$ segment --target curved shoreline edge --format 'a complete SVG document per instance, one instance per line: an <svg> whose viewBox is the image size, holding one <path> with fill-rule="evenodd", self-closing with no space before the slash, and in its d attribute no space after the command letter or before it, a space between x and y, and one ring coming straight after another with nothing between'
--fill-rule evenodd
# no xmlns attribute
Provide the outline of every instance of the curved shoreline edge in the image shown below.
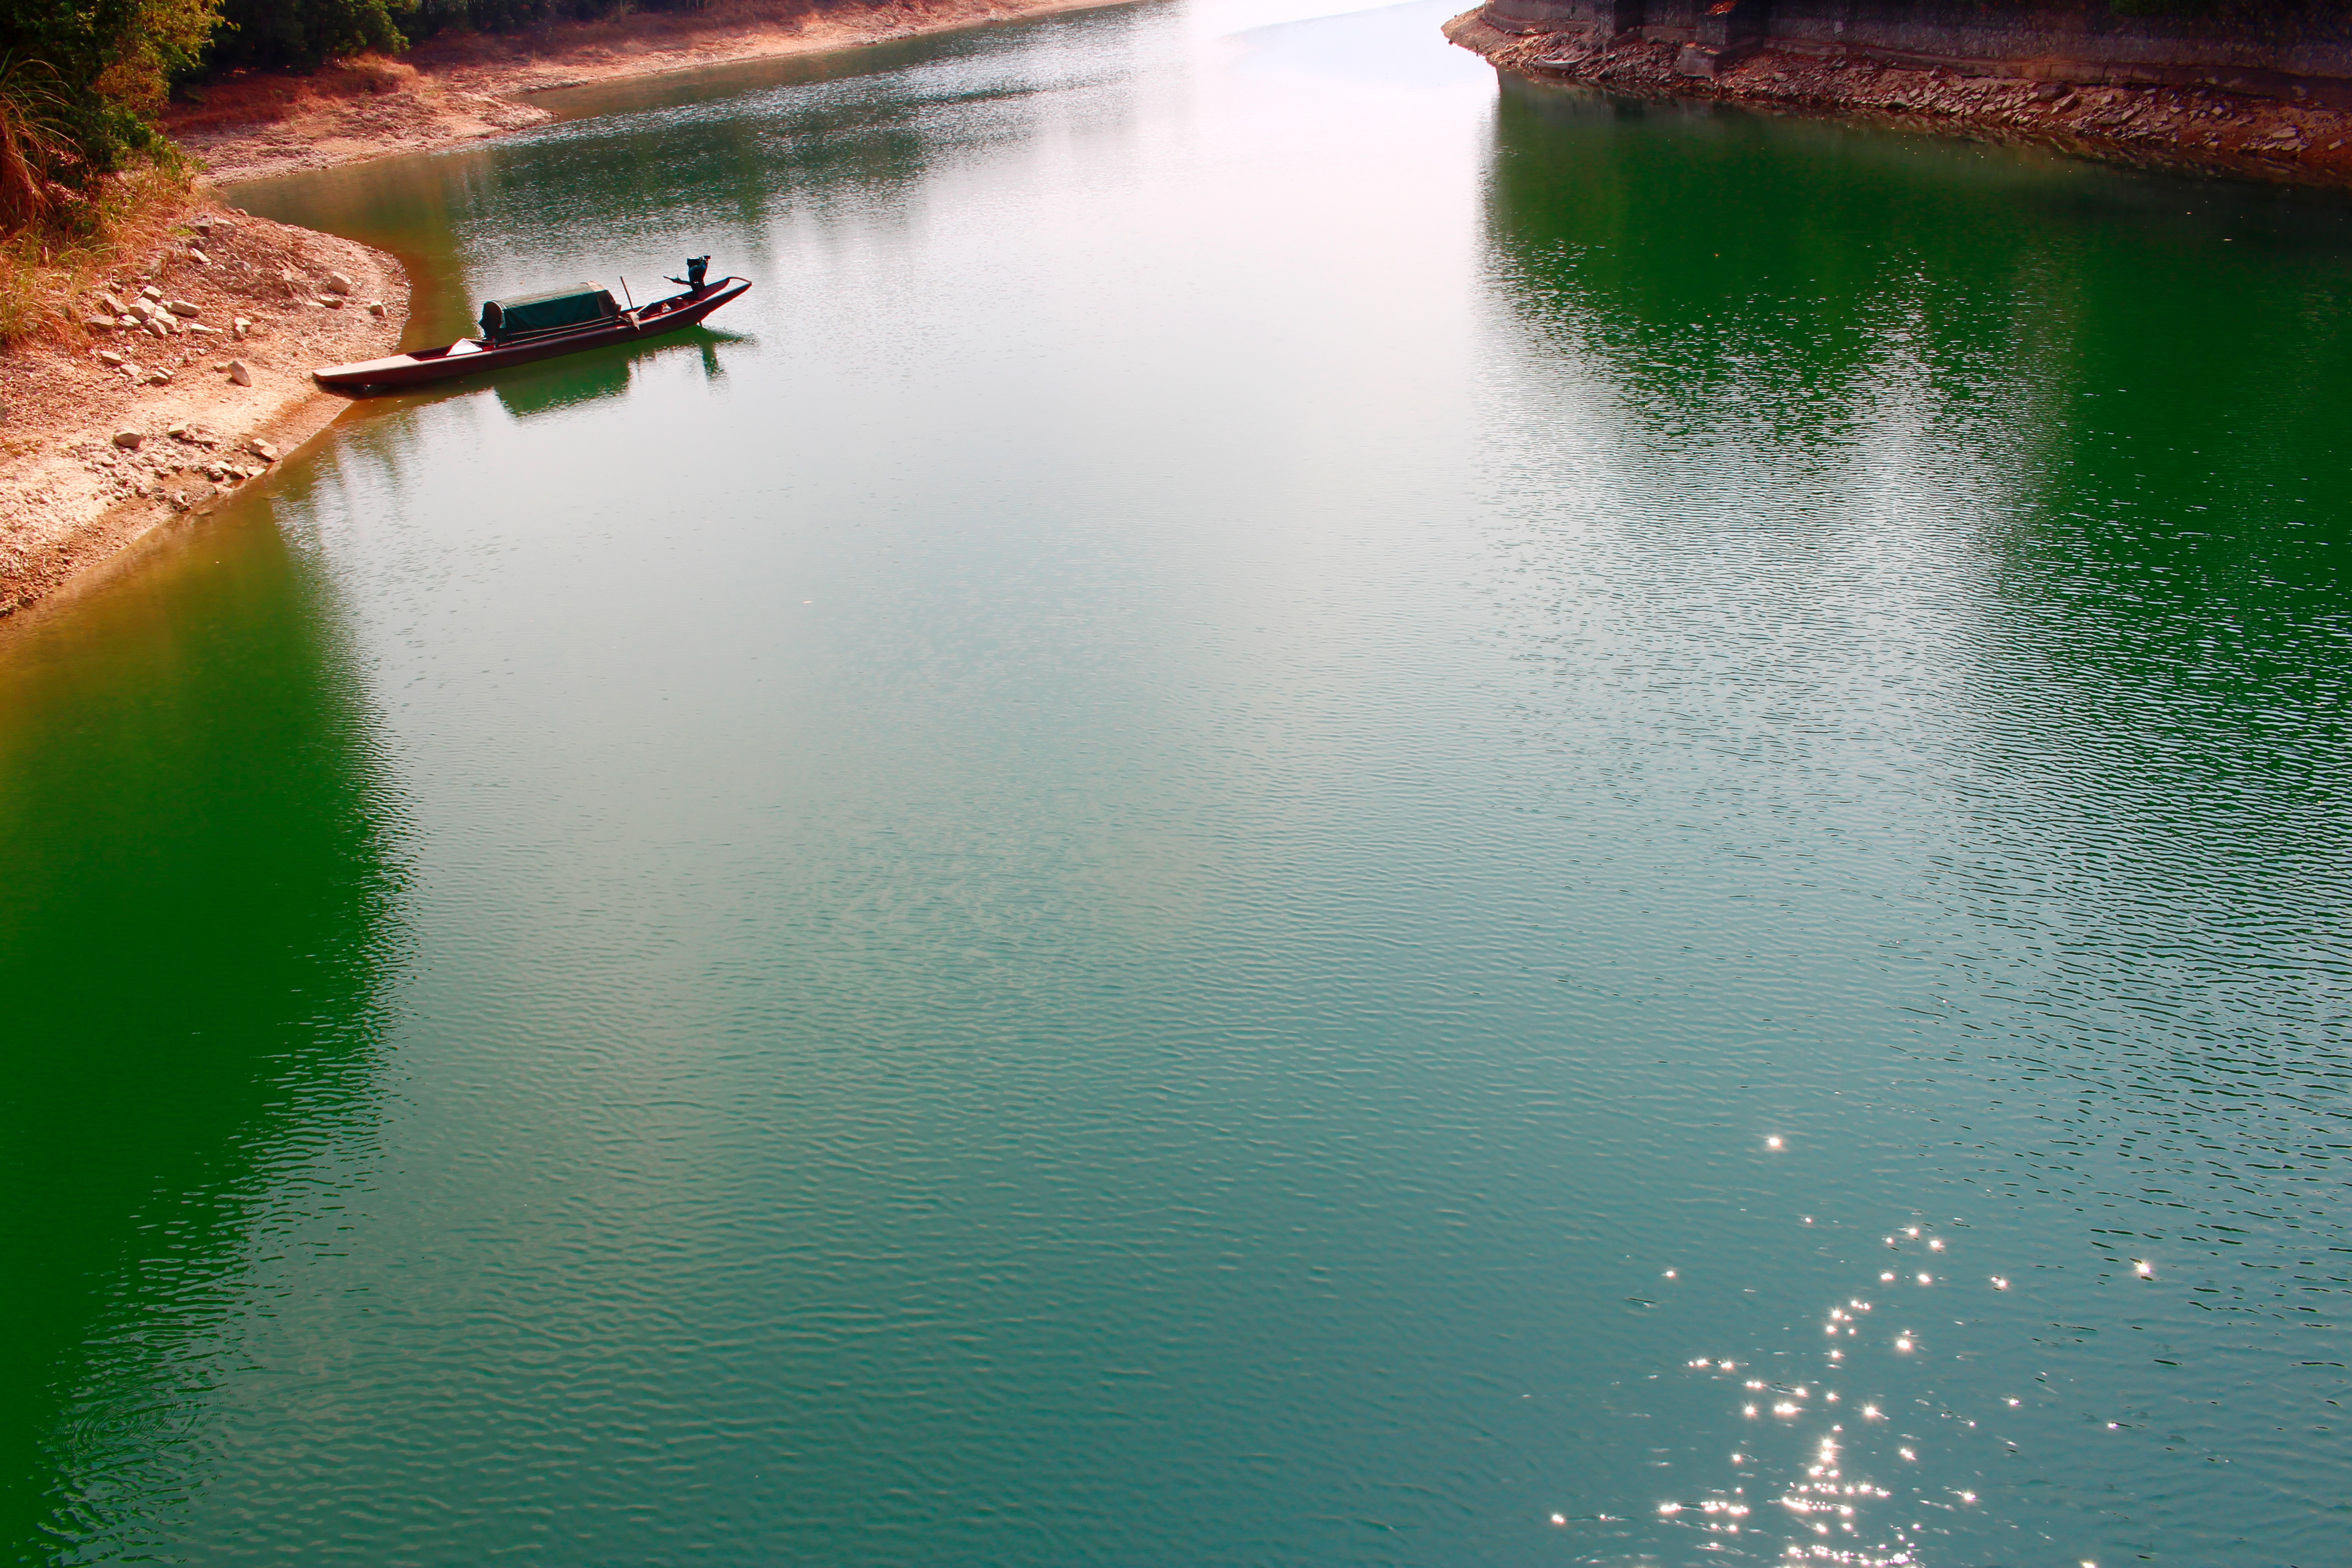
<svg viewBox="0 0 2352 1568"><path fill-rule="evenodd" d="M1118 5L1137 0L850 0L839 9L809 8L803 0L714 0L698 11L627 13L601 20L555 22L501 35L463 32L438 35L398 58L362 57L302 77L237 72L206 86L201 101L173 105L163 127L222 185L467 143L545 123L556 116L529 100L531 94L845 49Z"/></svg>
<svg viewBox="0 0 2352 1568"><path fill-rule="evenodd" d="M1444 37L1504 70L1533 80L1585 87L1632 96L1722 100L1755 110L1874 122L1949 136L2042 145L2097 161L2181 173L2227 175L2277 184L2352 186L2352 110L2316 100L2258 97L2213 87L2071 79L2063 60L2048 61L2038 76L1979 74L1950 64L1895 63L1863 49L1795 49L1763 41L1692 59L1692 45L1652 28L1609 35L1593 29L1511 31L1496 26L1483 5L1444 24Z"/></svg>
<svg viewBox="0 0 2352 1568"><path fill-rule="evenodd" d="M97 280L76 302L87 314L69 342L34 344L0 357L0 400L5 400L7 466L0 471L0 627L22 625L29 609L50 607L92 584L142 540L211 511L226 497L266 487L285 453L315 438L349 405L310 383L311 365L395 347L408 318L412 279L399 258L354 240L250 216L197 192L158 238L123 253L112 276ZM128 304L152 289L165 330L104 324L106 301Z"/></svg>
<svg viewBox="0 0 2352 1568"><path fill-rule="evenodd" d="M530 92L833 50L1132 2L1129 0L893 0L853 11L776 16L754 1L698 14L638 14L597 23L562 23L517 35L444 37L401 61L362 60L307 78L240 77L165 125L206 167L206 179L161 241L125 255L116 277L91 291L126 297L149 285L197 306L194 325L156 342L144 332L77 328L68 342L29 345L0 358L0 638L19 632L137 563L141 546L193 525L232 494L268 488L276 465L324 433L353 405L310 382L309 368L395 353L411 310L415 280L398 258L345 237L247 216L222 203L218 186L278 174L445 149L540 124L552 116L520 99ZM250 382L235 383L224 366L240 362ZM237 313L253 322L244 336L232 330ZM117 445L117 433L139 435L136 447Z"/></svg>

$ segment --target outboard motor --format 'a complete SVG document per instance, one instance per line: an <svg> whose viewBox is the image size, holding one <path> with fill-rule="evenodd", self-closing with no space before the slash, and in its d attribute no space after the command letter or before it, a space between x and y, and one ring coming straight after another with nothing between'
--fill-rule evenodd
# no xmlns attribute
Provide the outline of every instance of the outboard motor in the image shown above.
<svg viewBox="0 0 2352 1568"><path fill-rule="evenodd" d="M688 276L684 278L668 277L667 280L683 284L698 293L706 288L706 277L710 257L706 255L699 257L691 257L687 259Z"/></svg>

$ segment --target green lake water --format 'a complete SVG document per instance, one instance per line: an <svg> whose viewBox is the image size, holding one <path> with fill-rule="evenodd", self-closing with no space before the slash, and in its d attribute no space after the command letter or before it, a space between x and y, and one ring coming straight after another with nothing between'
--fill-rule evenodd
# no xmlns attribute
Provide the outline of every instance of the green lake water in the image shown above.
<svg viewBox="0 0 2352 1568"><path fill-rule="evenodd" d="M1444 5L1317 17L1210 1L1100 11L830 58L559 95L555 123L497 144L245 186L233 201L396 249L417 272L416 342L455 336L481 296L624 275L640 300L691 250L758 286L695 335L358 409L249 493L0 638L0 1529L16 1563L1071 1564L2331 1564L2352 1561L2351 613L2352 205L2340 197L2095 168L2042 153L1509 84L1438 37Z"/></svg>

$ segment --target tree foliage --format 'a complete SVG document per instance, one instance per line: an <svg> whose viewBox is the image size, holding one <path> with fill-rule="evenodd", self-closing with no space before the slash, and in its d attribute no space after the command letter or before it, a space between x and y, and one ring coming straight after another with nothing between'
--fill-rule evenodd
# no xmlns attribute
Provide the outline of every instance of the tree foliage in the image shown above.
<svg viewBox="0 0 2352 1568"><path fill-rule="evenodd" d="M158 145L147 117L163 105L173 81L196 69L218 21L218 0L0 0L0 232L14 233L33 224L70 224L92 176L118 167L127 153Z"/></svg>
<svg viewBox="0 0 2352 1568"><path fill-rule="evenodd" d="M363 51L395 52L406 46L401 22L414 10L414 0L222 0L223 23L205 63L215 68L247 66L304 69Z"/></svg>
<svg viewBox="0 0 2352 1568"><path fill-rule="evenodd" d="M223 24L204 63L210 68L246 67L304 69L364 51L396 52L410 43L444 31L469 28L502 32L556 20L596 18L625 10L688 10L699 8L703 0L222 0Z"/></svg>

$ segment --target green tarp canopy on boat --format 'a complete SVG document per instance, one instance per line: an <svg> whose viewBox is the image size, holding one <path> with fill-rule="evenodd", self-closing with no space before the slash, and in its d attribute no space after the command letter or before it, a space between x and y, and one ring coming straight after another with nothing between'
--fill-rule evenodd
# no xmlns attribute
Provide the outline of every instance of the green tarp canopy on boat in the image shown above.
<svg viewBox="0 0 2352 1568"><path fill-rule="evenodd" d="M583 283L571 288L485 302L480 315L484 336L495 339L524 333L589 324L614 317L619 310L609 290L594 284Z"/></svg>

